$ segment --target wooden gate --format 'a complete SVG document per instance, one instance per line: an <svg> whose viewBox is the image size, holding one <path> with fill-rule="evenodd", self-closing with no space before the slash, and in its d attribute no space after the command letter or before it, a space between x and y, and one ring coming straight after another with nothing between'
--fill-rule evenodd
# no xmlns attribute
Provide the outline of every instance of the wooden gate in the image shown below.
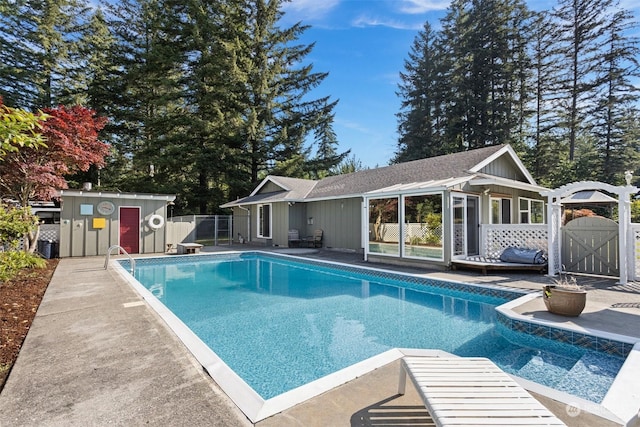
<svg viewBox="0 0 640 427"><path fill-rule="evenodd" d="M569 222L562 229L562 252L561 259L566 271L570 272L614 276L619 276L619 229L617 223L609 219L601 217L580 217Z"/></svg>

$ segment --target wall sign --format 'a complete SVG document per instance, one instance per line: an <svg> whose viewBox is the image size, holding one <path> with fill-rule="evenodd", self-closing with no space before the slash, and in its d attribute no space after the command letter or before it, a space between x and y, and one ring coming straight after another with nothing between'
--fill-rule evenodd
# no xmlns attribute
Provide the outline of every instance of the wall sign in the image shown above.
<svg viewBox="0 0 640 427"><path fill-rule="evenodd" d="M105 216L109 216L112 215L115 210L115 206L112 202L108 201L102 201L97 205L97 209L98 213Z"/></svg>
<svg viewBox="0 0 640 427"><path fill-rule="evenodd" d="M93 205L91 204L80 204L80 215L93 215Z"/></svg>

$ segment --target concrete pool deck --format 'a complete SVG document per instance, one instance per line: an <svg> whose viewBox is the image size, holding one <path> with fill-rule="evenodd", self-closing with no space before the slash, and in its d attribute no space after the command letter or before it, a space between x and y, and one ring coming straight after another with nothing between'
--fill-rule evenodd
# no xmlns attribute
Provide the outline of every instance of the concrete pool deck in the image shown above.
<svg viewBox="0 0 640 427"><path fill-rule="evenodd" d="M139 425L242 426L251 424L204 371L174 334L134 290L113 269L103 270L104 257L62 259L56 270L18 359L0 396L0 426L115 425ZM399 363L393 362L274 416L258 422L257 426L361 426L378 424L393 425L433 425L417 393L409 387L405 396L397 395ZM640 338L640 283L631 283L621 287L611 279L579 278L582 283L590 288L586 310L579 318L571 319L548 314L540 301L532 300L514 310L523 316ZM295 254L307 257L408 272L438 278L475 283L482 283L537 290L548 278L539 274L498 273L482 276L472 271L447 272L364 263L359 255L328 250L312 251L301 250ZM604 426L617 424L584 411L567 411L567 405L543 396L534 395L569 426ZM206 250L230 250L223 246Z"/></svg>

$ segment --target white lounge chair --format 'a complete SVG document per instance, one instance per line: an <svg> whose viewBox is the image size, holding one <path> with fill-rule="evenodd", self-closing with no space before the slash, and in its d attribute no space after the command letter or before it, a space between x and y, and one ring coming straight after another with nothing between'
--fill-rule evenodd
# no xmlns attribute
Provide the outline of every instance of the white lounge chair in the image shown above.
<svg viewBox="0 0 640 427"><path fill-rule="evenodd" d="M562 422L508 375L487 358L433 357L406 357L402 359L398 393L405 394L406 378L410 377L436 425L441 426L566 426Z"/></svg>

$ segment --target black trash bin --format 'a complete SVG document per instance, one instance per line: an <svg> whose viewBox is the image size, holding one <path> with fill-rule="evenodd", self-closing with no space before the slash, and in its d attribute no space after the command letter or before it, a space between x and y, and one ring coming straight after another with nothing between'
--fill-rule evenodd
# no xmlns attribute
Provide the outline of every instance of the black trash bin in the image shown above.
<svg viewBox="0 0 640 427"><path fill-rule="evenodd" d="M54 258L59 258L59 242L56 241L52 241L51 248L51 257Z"/></svg>
<svg viewBox="0 0 640 427"><path fill-rule="evenodd" d="M46 259L51 259L52 255L52 247L53 242L50 240L38 240L37 245L37 249L40 254Z"/></svg>

